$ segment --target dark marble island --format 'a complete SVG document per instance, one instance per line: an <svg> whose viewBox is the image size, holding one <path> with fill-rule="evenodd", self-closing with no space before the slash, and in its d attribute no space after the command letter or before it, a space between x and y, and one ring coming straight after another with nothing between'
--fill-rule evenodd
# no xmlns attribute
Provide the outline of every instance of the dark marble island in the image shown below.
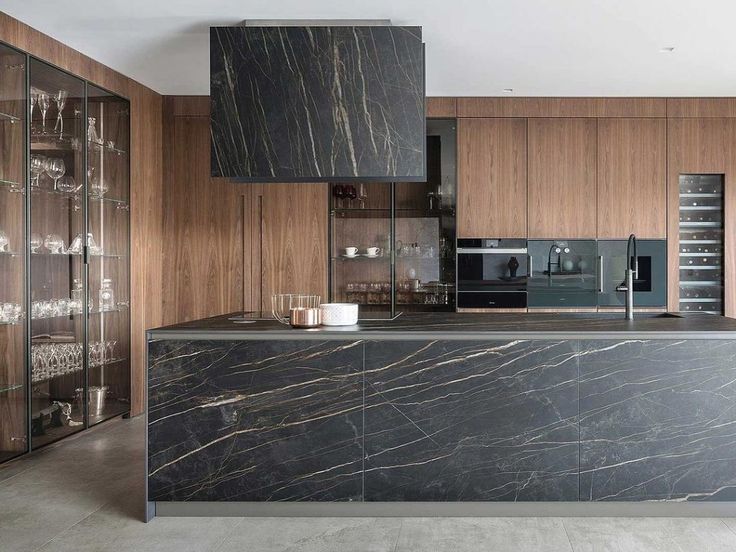
<svg viewBox="0 0 736 552"><path fill-rule="evenodd" d="M391 512L389 502L424 504L428 514L449 504L468 505L556 503L558 508L625 501L658 504L728 504L736 495L736 320L712 316L641 316L633 322L607 315L520 315L420 314L387 321L366 321L355 327L296 330L268 320L241 325L224 316L149 331L148 428L148 499L152 513L263 512L266 503L310 503L312 509L343 502L363 503L339 507L344 514Z"/></svg>

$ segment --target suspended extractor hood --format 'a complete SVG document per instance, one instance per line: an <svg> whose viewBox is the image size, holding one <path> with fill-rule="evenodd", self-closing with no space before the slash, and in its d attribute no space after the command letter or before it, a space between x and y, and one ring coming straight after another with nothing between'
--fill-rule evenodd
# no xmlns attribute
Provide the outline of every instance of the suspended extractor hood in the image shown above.
<svg viewBox="0 0 736 552"><path fill-rule="evenodd" d="M348 180L425 181L425 142L424 50L420 27L381 25L278 25L215 27L210 28L212 175L252 182L344 181Z"/></svg>

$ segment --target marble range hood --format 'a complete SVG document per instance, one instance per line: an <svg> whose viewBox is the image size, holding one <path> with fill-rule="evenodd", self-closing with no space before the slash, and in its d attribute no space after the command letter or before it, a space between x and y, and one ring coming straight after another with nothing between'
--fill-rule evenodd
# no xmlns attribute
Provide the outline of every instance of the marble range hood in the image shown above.
<svg viewBox="0 0 736 552"><path fill-rule="evenodd" d="M421 27L381 25L334 25L289 26L278 25L217 27L210 28L210 55L212 175L248 182L285 182L371 180L376 181L425 181L425 69Z"/></svg>

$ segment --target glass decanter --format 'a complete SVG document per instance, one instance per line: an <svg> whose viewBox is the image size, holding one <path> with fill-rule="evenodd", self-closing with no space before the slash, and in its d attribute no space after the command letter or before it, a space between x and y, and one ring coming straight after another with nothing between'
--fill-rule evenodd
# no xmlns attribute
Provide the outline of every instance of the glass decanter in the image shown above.
<svg viewBox="0 0 736 552"><path fill-rule="evenodd" d="M101 281L103 282L99 291L99 309L102 311L108 311L115 310L114 293L112 286L112 279L106 278Z"/></svg>

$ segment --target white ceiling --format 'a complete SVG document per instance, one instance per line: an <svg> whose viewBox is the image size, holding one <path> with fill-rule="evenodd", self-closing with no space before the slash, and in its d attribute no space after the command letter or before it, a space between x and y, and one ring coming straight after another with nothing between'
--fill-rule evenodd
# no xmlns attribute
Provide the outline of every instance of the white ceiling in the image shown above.
<svg viewBox="0 0 736 552"><path fill-rule="evenodd" d="M736 2L725 0L377 0L357 2L333 0L2 0L1 10L164 94L208 94L208 26L236 24L245 19L391 19L394 24L423 25L427 57L427 95L502 96L504 88L512 88L515 96L736 96L736 42L733 29L736 18ZM675 46L673 53L660 53L661 47Z"/></svg>

